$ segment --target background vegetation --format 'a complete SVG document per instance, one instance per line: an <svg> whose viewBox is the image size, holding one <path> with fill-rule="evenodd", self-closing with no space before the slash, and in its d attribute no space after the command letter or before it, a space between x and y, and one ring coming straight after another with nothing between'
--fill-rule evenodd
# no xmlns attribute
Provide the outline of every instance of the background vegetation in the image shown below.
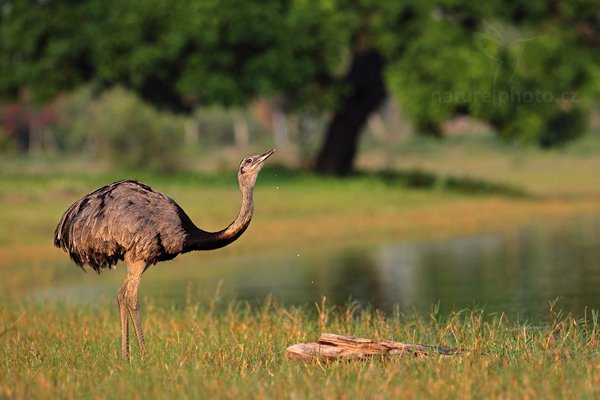
<svg viewBox="0 0 600 400"><path fill-rule="evenodd" d="M475 119L506 140L549 147L561 145L581 135L589 125L589 114L600 90L598 1L493 1L475 5L468 1L423 1L418 4L402 1L303 1L224 1L177 2L150 0L112 4L95 0L74 3L56 0L32 3L24 0L3 1L0 16L0 97L9 100L21 99L23 103L5 112L4 133L30 147L37 147L52 125L63 117L47 106L56 96L90 82L95 97L108 88L120 85L156 107L187 113L213 105L244 107L260 99L269 103L276 116L266 126L284 135L276 115L292 113L324 121L320 133L325 135L313 164L318 171L342 176L352 172L361 132L390 92L418 134L443 136L444 123L460 115ZM202 131L200 141L210 141L210 135ZM245 136L239 123L238 136ZM171 142L177 147L177 133Z"/></svg>
<svg viewBox="0 0 600 400"><path fill-rule="evenodd" d="M459 310L433 304L429 312L385 313L349 299L345 305L315 297L315 304L285 305L271 297L248 304L220 291L213 272L244 258L272 256L278 260L304 252L506 230L526 224L547 224L571 218L597 216L600 209L598 94L600 90L600 3L596 0L556 1L375 1L371 0L189 1L142 0L134 2L0 0L0 320L0 398L222 397L227 398L552 398L596 398L600 395L599 326L597 309L566 316L554 302L543 319L528 321L481 309ZM118 359L118 317L113 295L123 279L123 268L98 276L77 270L63 253L52 247L50 235L63 210L86 192L120 178L137 178L174 197L203 229L218 230L234 217L240 202L233 172L242 156L274 147L278 150L259 178L256 192L257 214L243 239L221 250L180 257L145 273L141 291L143 321L148 337L149 355L123 363ZM284 349L292 343L315 340L322 331L401 341L455 346L472 350L470 355L447 359L376 359L359 363L295 363L284 360ZM168 277L189 275L200 263L199 279L175 299L167 297ZM76 292L75 302L58 300L61 289ZM330 175L353 175L343 180L310 173L309 168ZM284 260L276 266L282 274L293 274ZM103 288L97 297L90 282Z"/></svg>

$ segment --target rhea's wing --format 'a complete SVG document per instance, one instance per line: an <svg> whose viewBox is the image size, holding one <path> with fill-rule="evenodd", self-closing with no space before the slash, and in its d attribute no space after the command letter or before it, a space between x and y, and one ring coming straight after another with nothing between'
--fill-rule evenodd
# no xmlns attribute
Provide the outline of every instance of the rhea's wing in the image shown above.
<svg viewBox="0 0 600 400"><path fill-rule="evenodd" d="M54 238L55 246L65 249L78 266L88 264L97 270L115 264L126 255L130 260L144 260L150 263L172 258L181 251L185 237L185 229L182 223L182 215L189 220L178 205L171 199L138 182L128 180L116 182L101 188L85 196L67 210L56 227Z"/></svg>

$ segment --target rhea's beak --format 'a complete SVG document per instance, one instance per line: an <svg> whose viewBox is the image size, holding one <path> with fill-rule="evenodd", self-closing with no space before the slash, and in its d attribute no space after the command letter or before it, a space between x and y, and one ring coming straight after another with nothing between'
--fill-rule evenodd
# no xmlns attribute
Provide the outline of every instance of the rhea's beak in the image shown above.
<svg viewBox="0 0 600 400"><path fill-rule="evenodd" d="M276 151L273 149L271 149L271 150L259 156L258 160L258 163L262 163Z"/></svg>

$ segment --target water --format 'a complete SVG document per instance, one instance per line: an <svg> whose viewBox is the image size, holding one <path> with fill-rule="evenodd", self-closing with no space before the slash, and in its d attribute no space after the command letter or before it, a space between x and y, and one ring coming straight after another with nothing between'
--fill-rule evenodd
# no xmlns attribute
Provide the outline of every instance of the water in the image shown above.
<svg viewBox="0 0 600 400"><path fill-rule="evenodd" d="M549 303L558 299L558 308L581 317L591 309L600 309L600 216L578 218L567 222L526 227L508 232L496 232L421 242L388 243L373 247L340 248L333 250L300 252L239 258L224 257L210 263L197 256L187 256L180 258L185 262L157 264L142 279L141 296L154 296L160 300L182 304L191 291L212 293L222 280L222 297L261 303L270 293L286 305L319 303L325 295L329 304L346 304L350 299L364 305L369 304L387 311L397 308L401 311L426 313L436 304L443 314L455 309L482 307L489 313L505 313L513 318L541 319L548 315ZM86 284L95 286L83 289L81 285L65 286L35 292L37 297L98 301L100 295L113 301L122 273L116 279L112 272L85 278ZM102 279L111 279L112 285Z"/></svg>
<svg viewBox="0 0 600 400"><path fill-rule="evenodd" d="M355 247L324 251L230 260L225 265L212 267L212 286L219 279L223 279L225 293L234 294L236 298L253 302L262 300L270 293L285 304L311 304L320 302L322 296L327 296L329 304L345 304L351 299L362 304L370 304L390 312L395 307L406 312L426 312L437 304L442 312L469 307L484 307L488 313L503 312L510 316L537 319L548 315L550 303L558 299L558 308L582 317L590 309L600 309L600 216L579 218L560 224L530 226L508 232L496 232L421 242L390 243L372 247ZM179 288L171 294L182 293L181 285L194 281L194 276L188 276L174 286ZM164 282L159 285L164 295Z"/></svg>

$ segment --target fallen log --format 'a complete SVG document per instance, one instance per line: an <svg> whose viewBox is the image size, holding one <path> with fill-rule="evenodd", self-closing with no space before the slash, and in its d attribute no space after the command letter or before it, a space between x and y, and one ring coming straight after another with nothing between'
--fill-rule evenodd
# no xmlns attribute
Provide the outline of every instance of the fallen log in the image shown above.
<svg viewBox="0 0 600 400"><path fill-rule="evenodd" d="M286 358L294 360L317 360L326 361L338 359L367 359L377 355L386 356L403 356L410 355L419 357L430 356L434 356L447 357L455 355L468 353L461 349L456 349L443 346L434 346L418 344L409 344L387 340L379 341L351 336L344 336L331 333L323 333L319 338L317 343L301 343L295 344L287 348L286 353Z"/></svg>

